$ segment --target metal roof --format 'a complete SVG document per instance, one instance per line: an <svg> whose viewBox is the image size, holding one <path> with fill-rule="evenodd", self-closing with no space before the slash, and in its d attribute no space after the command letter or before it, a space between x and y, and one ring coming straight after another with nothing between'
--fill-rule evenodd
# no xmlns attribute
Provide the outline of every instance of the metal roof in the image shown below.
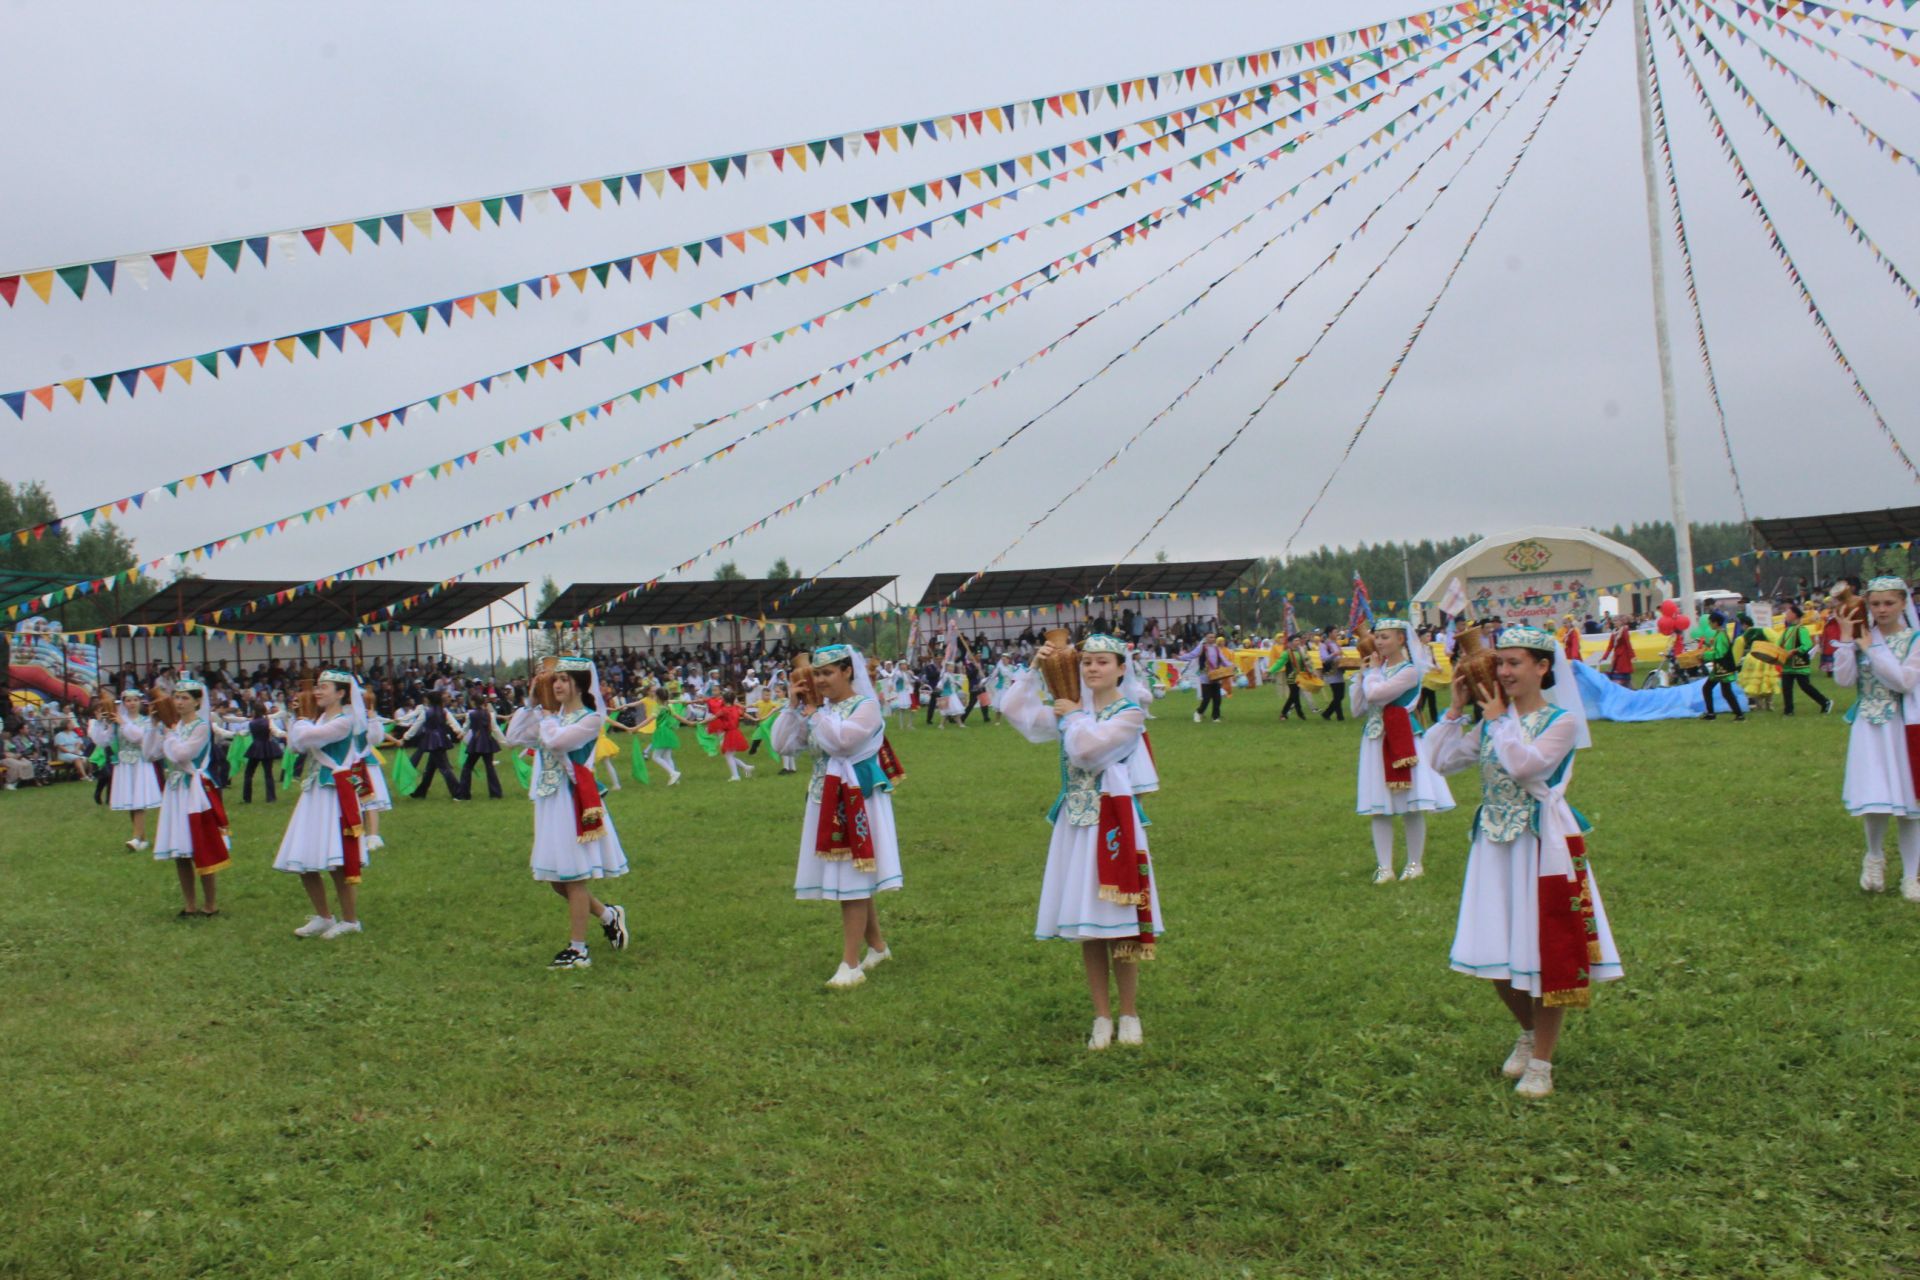
<svg viewBox="0 0 1920 1280"><path fill-rule="evenodd" d="M0 608L11 607L80 581L89 580L88 576L25 570L0 569ZM61 607L58 603L39 613L49 613ZM92 598L75 595L75 601Z"/></svg>
<svg viewBox="0 0 1920 1280"><path fill-rule="evenodd" d="M641 592L590 622L603 626L684 625L731 616L777 620L840 616L894 581L891 575L817 579L796 598L775 612L774 605L799 584L794 580L749 579L660 582L651 590ZM544 622L569 622L595 607L642 584L633 582L572 584L538 618Z"/></svg>
<svg viewBox="0 0 1920 1280"><path fill-rule="evenodd" d="M1765 548L1777 551L1823 550L1873 546L1920 539L1920 506L1833 514L1755 520L1752 525Z"/></svg>
<svg viewBox="0 0 1920 1280"><path fill-rule="evenodd" d="M357 627L361 616L428 590L436 584L430 582L358 579L344 581L279 602L270 601L243 615L219 619L215 625L278 635L338 631ZM211 621L207 615L304 585L299 581L211 579L189 578L168 586L118 619L125 623L166 624L191 619ZM521 583L463 583L454 585L394 620L416 626L446 626L521 588Z"/></svg>
<svg viewBox="0 0 1920 1280"><path fill-rule="evenodd" d="M1165 562L1118 566L1099 565L996 571L984 574L955 601L953 607L964 611L1045 606L1081 600L1097 591L1104 597L1138 594L1189 593L1203 595L1217 594L1236 583L1255 562L1252 558L1187 562ZM972 576L971 572L935 574L920 600L921 607L933 607Z"/></svg>

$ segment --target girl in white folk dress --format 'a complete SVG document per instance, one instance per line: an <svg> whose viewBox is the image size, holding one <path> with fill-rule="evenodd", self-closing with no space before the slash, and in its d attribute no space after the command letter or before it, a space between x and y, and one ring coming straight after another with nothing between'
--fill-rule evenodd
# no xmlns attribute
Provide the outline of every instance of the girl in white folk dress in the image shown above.
<svg viewBox="0 0 1920 1280"><path fill-rule="evenodd" d="M153 844L155 860L174 862L183 901L180 918L217 916L216 873L230 865L225 813L217 789L212 786L207 771L213 748L212 726L206 716L204 684L186 676L174 682L172 725L151 722L142 740L143 755L162 764L165 776ZM201 905L196 909L196 884Z"/></svg>
<svg viewBox="0 0 1920 1280"><path fill-rule="evenodd" d="M1920 781L1916 781L1914 726L1920 726L1920 630L1905 580L1883 576L1866 583L1867 629L1859 633L1851 616L1841 613L1840 642L1834 653L1834 674L1838 685L1858 688L1855 704L1847 714L1850 726L1842 799L1849 813L1862 819L1867 845L1860 880L1862 891L1879 892L1885 889L1885 839L1890 820L1895 826L1902 867L1901 894L1907 901L1920 903Z"/></svg>
<svg viewBox="0 0 1920 1280"><path fill-rule="evenodd" d="M893 958L878 921L876 895L904 887L891 796L895 768L886 742L884 712L859 651L848 644L834 644L815 650L811 656L816 703L805 699L805 689L793 690L771 729L774 750L784 755L812 754L814 763L802 825L794 891L797 901L826 900L840 903L843 947L839 966L826 985L837 990L861 985L870 971Z"/></svg>
<svg viewBox="0 0 1920 1280"><path fill-rule="evenodd" d="M127 689L116 704L101 706L99 715L89 722L89 735L94 744L105 751L111 772L110 809L131 814L132 834L125 847L140 853L149 847L146 837L147 810L161 806L161 786L153 764L142 751L143 739L153 728L151 721L140 713L142 697L138 689Z"/></svg>
<svg viewBox="0 0 1920 1280"><path fill-rule="evenodd" d="M365 850L369 852L384 849L384 840L380 833L380 815L393 809L389 784L376 750L387 743L388 727L377 711L372 690L363 690L362 704L366 714L366 729L358 745L358 757L366 772L368 791L361 806L365 836Z"/></svg>
<svg viewBox="0 0 1920 1280"><path fill-rule="evenodd" d="M547 883L568 902L569 940L549 964L550 969L584 969L592 966L586 938L590 920L596 920L612 949L623 950L629 942L626 914L622 906L604 903L590 892L590 881L626 875L629 865L594 777L595 754L606 712L593 662L582 656L559 657L554 670L535 677L527 704L515 711L504 734L507 744L537 749L530 795L534 808L534 840L530 862L534 880Z"/></svg>
<svg viewBox="0 0 1920 1280"><path fill-rule="evenodd" d="M1414 880L1424 875L1425 814L1449 811L1456 806L1446 782L1426 761L1421 751L1422 729L1412 710L1420 695L1422 679L1432 664L1431 650L1425 643L1414 641L1410 623L1400 619L1381 619L1372 625L1376 648L1351 683L1352 710L1364 718L1359 754L1356 813L1370 818L1376 860L1375 885L1393 882L1393 819L1400 816L1405 830L1407 859L1401 880Z"/></svg>
<svg viewBox="0 0 1920 1280"><path fill-rule="evenodd" d="M1152 959L1164 928L1145 832L1146 820L1136 801L1135 755L1143 752L1146 712L1120 691L1127 660L1125 642L1096 633L1080 647L1081 702L1051 699L1040 671L1058 650L1043 644L1030 667L1011 684L1003 704L1003 717L1031 742L1060 744L1062 789L1048 816L1053 825L1035 929L1035 938L1079 940L1094 1017L1087 1048L1103 1051L1116 1039L1108 977L1119 990L1118 1042L1124 1045L1141 1045L1143 1034L1137 1008L1139 963Z"/></svg>
<svg viewBox="0 0 1920 1280"><path fill-rule="evenodd" d="M1454 970L1490 981L1521 1029L1502 1070L1522 1097L1543 1098L1553 1090L1552 1064L1566 1009L1587 1007L1592 984L1619 979L1624 973L1585 847L1586 821L1566 800L1576 750L1590 746L1585 713L1566 658L1551 632L1523 626L1505 628L1496 639L1496 688L1467 689L1468 672L1456 669L1452 705L1428 736L1433 766L1446 774L1478 765L1483 798L1476 813L1450 964ZM1476 728L1465 719L1476 701L1484 718Z"/></svg>
<svg viewBox="0 0 1920 1280"><path fill-rule="evenodd" d="M293 722L287 727L287 749L305 757L299 778L300 793L273 864L276 870L299 877L312 909L307 921L293 930L295 937L333 940L364 931L357 912L357 892L370 854L365 834L363 805L373 797L368 777L360 759L369 731L361 689L350 672L323 669L311 691L296 695ZM339 910L330 911L326 883L331 878Z"/></svg>

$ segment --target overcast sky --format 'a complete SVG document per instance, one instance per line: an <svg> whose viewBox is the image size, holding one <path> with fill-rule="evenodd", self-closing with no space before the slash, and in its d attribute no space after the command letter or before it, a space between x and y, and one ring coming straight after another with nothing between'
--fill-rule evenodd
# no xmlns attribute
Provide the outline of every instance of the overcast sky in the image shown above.
<svg viewBox="0 0 1920 1280"><path fill-rule="evenodd" d="M1373 4L1076 5L626 4L60 4L0 0L7 199L0 203L0 272L381 213L941 114L1268 47L1407 9ZM1605 525L1667 516L1628 8L1609 13L1479 243L1298 548L1551 522ZM757 223L1129 123L1151 112L1109 107L1090 116L677 194L345 254L336 251L104 295L0 308L0 389L18 389L341 321ZM67 511L337 425L633 324L872 236L859 226L681 271L393 339L125 400L1 417L8 480L44 479ZM1303 178L1362 135L1346 130L1247 180L1227 197L892 376L501 570L503 581L648 579L764 514L1029 354ZM1662 42L1662 67L1710 337L1752 514L1773 516L1912 503L1912 487L1804 314ZM206 575L310 578L535 494L760 397L1095 238L1222 171L1183 169L1165 184L884 299L865 311L551 443L201 565ZM124 523L146 557L202 542L500 438L785 326L1115 187L1161 160L1118 166L804 286L789 288L569 371L213 491L157 502ZM1008 449L843 568L898 575L910 599L933 571L978 569L1248 328L1465 116L1457 109ZM1141 551L1177 558L1278 553L1460 249L1557 74L1553 67L1223 464ZM728 554L754 575L782 556L809 570L841 553L1168 316L1339 178L1318 182L1099 320L1054 354ZM1112 560L1130 545L1292 362L1466 154L1458 147L1429 170L1128 457L1014 553L1009 568ZM1768 205L1862 378L1909 449L1920 452L1913 311L1728 93L1717 101ZM1894 261L1920 270L1919 174L1892 164L1746 51L1729 53L1741 74ZM1696 520L1739 516L1673 260L1672 308L1688 498ZM658 464L408 563L396 576L431 579L460 571L659 474ZM1898 144L1920 149L1915 100L1773 37L1797 68ZM1919 78L1852 34L1818 36L1889 75ZM709 449L784 410L771 408L695 437Z"/></svg>

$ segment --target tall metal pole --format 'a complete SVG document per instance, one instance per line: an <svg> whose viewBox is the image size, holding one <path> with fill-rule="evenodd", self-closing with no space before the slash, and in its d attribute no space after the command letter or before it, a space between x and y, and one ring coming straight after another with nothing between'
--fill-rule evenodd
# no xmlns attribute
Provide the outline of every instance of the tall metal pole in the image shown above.
<svg viewBox="0 0 1920 1280"><path fill-rule="evenodd" d="M1681 607L1691 609L1695 589L1691 533L1686 509L1682 468L1678 447L1677 415L1666 303L1665 245L1656 172L1651 89L1653 70L1647 0L1633 0L1636 77L1646 209L1648 222L1655 333L1663 407L1665 442Z"/></svg>

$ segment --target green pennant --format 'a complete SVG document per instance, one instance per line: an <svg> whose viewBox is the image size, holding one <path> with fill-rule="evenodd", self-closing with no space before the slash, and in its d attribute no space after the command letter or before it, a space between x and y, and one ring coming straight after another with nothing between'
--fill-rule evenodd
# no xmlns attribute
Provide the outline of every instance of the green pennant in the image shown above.
<svg viewBox="0 0 1920 1280"><path fill-rule="evenodd" d="M299 335L299 340L306 348L311 356L318 357L322 335L318 330L305 333Z"/></svg>
<svg viewBox="0 0 1920 1280"><path fill-rule="evenodd" d="M164 486L171 496L177 496L180 481L176 480L168 482Z"/></svg>
<svg viewBox="0 0 1920 1280"><path fill-rule="evenodd" d="M430 311L429 307L423 306L409 310L407 314L415 321L420 332L424 332L427 328Z"/></svg>
<svg viewBox="0 0 1920 1280"><path fill-rule="evenodd" d="M623 203L623 185L624 179L620 176L602 178L603 185L611 196L616 204Z"/></svg>
<svg viewBox="0 0 1920 1280"><path fill-rule="evenodd" d="M517 283L502 287L500 291L501 296L513 307L517 309L520 287Z"/></svg>
<svg viewBox="0 0 1920 1280"><path fill-rule="evenodd" d="M71 289L77 298L84 298L89 278L89 266L85 264L58 268L57 273L65 284Z"/></svg>
<svg viewBox="0 0 1920 1280"><path fill-rule="evenodd" d="M229 267L230 271L237 271L240 254L244 243L238 239L213 245L213 252Z"/></svg>
<svg viewBox="0 0 1920 1280"><path fill-rule="evenodd" d="M683 246L683 251L695 265L699 263L702 251L702 245L698 242L693 242Z"/></svg>
<svg viewBox="0 0 1920 1280"><path fill-rule="evenodd" d="M721 156L712 160L711 165L714 175L719 181L724 182L728 171L729 161L727 157Z"/></svg>
<svg viewBox="0 0 1920 1280"><path fill-rule="evenodd" d="M90 381L103 402L109 399L114 380L111 374L91 377Z"/></svg>
<svg viewBox="0 0 1920 1280"><path fill-rule="evenodd" d="M787 238L788 229L787 220L777 220L768 224L769 229L775 232L783 241Z"/></svg>
<svg viewBox="0 0 1920 1280"><path fill-rule="evenodd" d="M383 222L379 217L356 220L355 225L372 243L378 245L381 241Z"/></svg>
<svg viewBox="0 0 1920 1280"><path fill-rule="evenodd" d="M850 207L863 223L867 218L867 213L869 205L869 199L864 197L851 202Z"/></svg>
<svg viewBox="0 0 1920 1280"><path fill-rule="evenodd" d="M966 221L967 211L964 209L958 209L953 212L952 216L957 226L964 227Z"/></svg>
<svg viewBox="0 0 1920 1280"><path fill-rule="evenodd" d="M704 303L695 303L687 309L694 319L701 318Z"/></svg>
<svg viewBox="0 0 1920 1280"><path fill-rule="evenodd" d="M827 143L823 140L817 140L807 144L809 149L812 153L816 162L823 161Z"/></svg>
<svg viewBox="0 0 1920 1280"><path fill-rule="evenodd" d="M914 143L919 127L918 123L908 122L902 126L902 131L908 144L911 145Z"/></svg>
<svg viewBox="0 0 1920 1280"><path fill-rule="evenodd" d="M219 378L218 352L208 352L195 357L197 363L201 365L207 372L215 378Z"/></svg>
<svg viewBox="0 0 1920 1280"><path fill-rule="evenodd" d="M591 268L592 272L602 287L607 285L611 267L610 263L602 263Z"/></svg>
<svg viewBox="0 0 1920 1280"><path fill-rule="evenodd" d="M926 184L922 183L908 187L909 192L921 206L925 206L927 202L927 189Z"/></svg>
<svg viewBox="0 0 1920 1280"><path fill-rule="evenodd" d="M494 225L499 225L504 204L503 197L495 197L482 200L482 207Z"/></svg>
<svg viewBox="0 0 1920 1280"><path fill-rule="evenodd" d="M610 353L615 352L618 339L618 334L605 336L601 341L606 347Z"/></svg>

